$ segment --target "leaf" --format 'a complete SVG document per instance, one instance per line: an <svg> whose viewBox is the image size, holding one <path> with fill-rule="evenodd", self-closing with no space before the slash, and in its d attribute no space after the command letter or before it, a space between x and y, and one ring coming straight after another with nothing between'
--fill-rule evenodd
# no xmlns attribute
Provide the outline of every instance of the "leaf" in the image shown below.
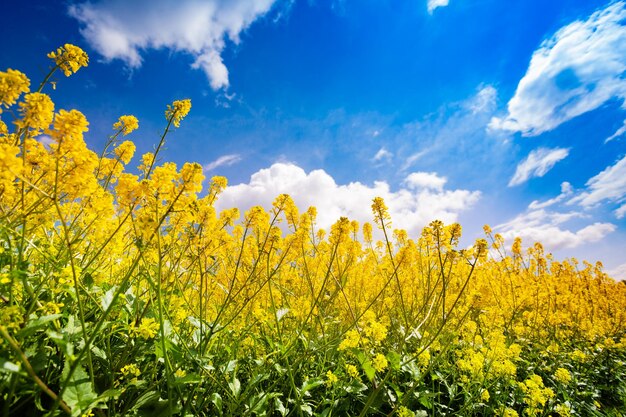
<svg viewBox="0 0 626 417"><path fill-rule="evenodd" d="M117 289L117 286L113 286L102 296L101 301L101 306L104 312L105 311L110 307L110 306L113 300L114 295Z"/></svg>
<svg viewBox="0 0 626 417"><path fill-rule="evenodd" d="M287 415L289 410L286 408L280 398L276 397L275 400L275 407L276 409L283 417Z"/></svg>
<svg viewBox="0 0 626 417"><path fill-rule="evenodd" d="M217 409L219 413L219 415L223 415L222 414L223 403L222 398L219 393L213 393L210 398L210 401L214 404Z"/></svg>
<svg viewBox="0 0 626 417"><path fill-rule="evenodd" d="M88 409L91 404L95 401L98 396L94 391L89 376L82 366L78 365L71 376L68 382L62 398L72 410L72 416L79 416ZM71 366L69 360L66 360L63 371L63 378L67 379Z"/></svg>
<svg viewBox="0 0 626 417"><path fill-rule="evenodd" d="M302 386L300 390L300 396L303 397L307 395L309 391L325 383L324 382L321 378L313 378L305 381L304 381Z"/></svg>
<svg viewBox="0 0 626 417"><path fill-rule="evenodd" d="M229 382L228 385L232 393L233 393L234 397L238 397L241 389L241 384L239 380L235 377L234 377L232 382Z"/></svg>
<svg viewBox="0 0 626 417"><path fill-rule="evenodd" d="M53 315L48 315L37 318L33 320L28 320L26 326L18 332L18 338L22 339L27 336L32 334L39 329L46 327L47 323L58 319L62 317L62 314L51 314Z"/></svg>

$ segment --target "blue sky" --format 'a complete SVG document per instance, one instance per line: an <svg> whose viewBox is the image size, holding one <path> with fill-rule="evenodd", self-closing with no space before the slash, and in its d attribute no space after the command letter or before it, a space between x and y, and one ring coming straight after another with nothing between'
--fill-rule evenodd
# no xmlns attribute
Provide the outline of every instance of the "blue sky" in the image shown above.
<svg viewBox="0 0 626 417"><path fill-rule="evenodd" d="M53 96L58 108L78 108L90 120L89 145L99 150L120 114L135 114L141 127L132 137L141 153L152 149L164 124L163 111L169 102L186 97L192 100L191 114L170 137L163 159L177 162L196 161L204 165L207 176L226 175L231 185L219 202L220 207L268 205L278 193L289 192L303 209L314 204L320 210L319 225L325 228L343 214L361 221L369 221L371 197L385 197L396 227L405 228L415 237L432 218L462 223L467 243L480 236L486 222L510 241L519 234L529 244L538 239L556 256L602 261L613 276L626 279L626 5L625 1L557 0L553 1L371 0L278 0L114 1L45 1L11 2L3 7L2 39L8 40L0 51L0 67L23 70L36 83L49 68L44 54L67 42L79 45L90 54L90 66L68 79L59 74Z"/></svg>

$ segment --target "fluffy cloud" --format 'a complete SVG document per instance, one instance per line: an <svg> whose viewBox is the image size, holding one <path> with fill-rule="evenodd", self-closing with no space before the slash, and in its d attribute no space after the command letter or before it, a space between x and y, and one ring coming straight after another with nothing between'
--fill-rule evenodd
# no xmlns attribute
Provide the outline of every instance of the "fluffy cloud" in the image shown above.
<svg viewBox="0 0 626 417"><path fill-rule="evenodd" d="M212 89L228 88L228 70L224 64L221 55L225 45L225 36L237 44L240 34L255 20L269 11L275 0L180 0L175 2L167 0L109 0L111 1L89 2L70 6L69 13L82 24L81 33L90 45L107 60L122 59L130 68L137 68L142 64L141 52L150 49L165 48L190 54L196 59L191 67L202 69L208 78Z"/></svg>
<svg viewBox="0 0 626 417"><path fill-rule="evenodd" d="M449 0L428 0L427 4L427 8L429 13L432 14L435 9L439 7L443 7L448 6Z"/></svg>
<svg viewBox="0 0 626 417"><path fill-rule="evenodd" d="M622 203L626 196L626 155L613 165L608 167L597 175L589 179L586 184L587 188L586 190L570 200L570 203L577 203L587 208L594 206L605 200ZM619 208L616 213L618 216L623 213L623 209Z"/></svg>
<svg viewBox="0 0 626 417"><path fill-rule="evenodd" d="M224 155L213 161L202 166L205 173L221 166L230 166L238 162L242 159L241 155L237 154L227 154L229 155Z"/></svg>
<svg viewBox="0 0 626 417"><path fill-rule="evenodd" d="M373 161L380 162L378 161L384 160L388 161L392 159L393 155L392 153L387 150L383 147L378 151L373 158Z"/></svg>
<svg viewBox="0 0 626 417"><path fill-rule="evenodd" d="M296 165L287 163L275 163L271 167L260 170L252 175L249 182L229 187L220 195L217 204L218 210L236 206L245 211L254 204L269 208L275 197L282 193L290 194L302 211L311 206L316 206L318 210L318 227L327 228L343 216L362 222L372 222L371 202L373 198L379 196L384 198L395 226L405 229L414 235L418 234L423 226L436 219L449 223L456 221L460 212L472 207L480 199L480 192L464 190L446 190L442 188L445 181L434 174L416 173L413 177L409 176L406 180L407 187L393 192L386 182L379 181L370 186L357 182L341 185L337 184L329 174L322 170L314 170L308 173Z"/></svg>
<svg viewBox="0 0 626 417"><path fill-rule="evenodd" d="M542 209L529 211L519 215L509 222L494 227L494 231L500 233L507 241L511 241L516 237L520 237L525 243L540 242L549 250L555 250L563 248L572 248L602 240L606 235L616 230L616 226L610 223L603 223L597 222L582 228L576 231L572 231L564 228L564 224L572 220L585 217L580 213L575 212L563 213L552 212Z"/></svg>
<svg viewBox="0 0 626 417"><path fill-rule="evenodd" d="M569 149L557 148L552 149L544 148L540 148L530 152L526 159L519 163L517 167L514 175L511 179L508 185L513 186L521 184L533 177L542 177L559 161L567 157L569 153Z"/></svg>
<svg viewBox="0 0 626 417"><path fill-rule="evenodd" d="M508 104L508 114L503 118L493 118L490 124L491 128L518 131L527 136L537 135L555 128L561 124L579 115L597 108L612 98L626 99L626 79L623 75L626 70L626 2L618 1L594 13L585 21L576 21L562 28L551 38L543 42L533 54L528 70L519 83L515 94Z"/></svg>

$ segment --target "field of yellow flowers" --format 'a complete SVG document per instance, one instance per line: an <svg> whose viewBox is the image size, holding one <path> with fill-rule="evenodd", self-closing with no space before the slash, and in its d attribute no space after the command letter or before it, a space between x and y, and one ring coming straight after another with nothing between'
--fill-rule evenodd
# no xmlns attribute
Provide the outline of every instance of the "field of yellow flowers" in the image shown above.
<svg viewBox="0 0 626 417"><path fill-rule="evenodd" d="M68 44L49 54L51 70L38 87L17 69L0 72L0 401L1 416L368 416L620 416L626 414L626 285L605 275L600 264L554 260L538 243L526 250L518 239L508 245L485 225L485 236L470 248L460 249L461 225L433 222L417 237L393 228L383 199L372 201L372 224L360 224L341 217L327 232L317 227L315 207L301 213L288 195L277 195L271 210L255 207L243 214L235 208L217 213L213 205L228 184L223 176L205 180L200 164L156 163L169 131L179 126L192 107L189 100L174 101L165 111L164 128L154 152L141 156L137 169L129 168L136 146L126 137L140 126L135 116L123 115L114 123L110 138L99 154L89 149L83 138L89 123L80 111L56 109L49 95L51 75L60 70L68 77L89 63L81 48ZM51 138L50 144L37 138L44 134ZM383 240L373 239L377 227Z"/></svg>

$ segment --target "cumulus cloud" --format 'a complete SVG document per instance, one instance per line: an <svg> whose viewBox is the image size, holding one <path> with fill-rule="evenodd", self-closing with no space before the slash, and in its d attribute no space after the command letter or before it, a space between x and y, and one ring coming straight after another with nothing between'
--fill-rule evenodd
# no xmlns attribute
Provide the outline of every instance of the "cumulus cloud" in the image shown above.
<svg viewBox="0 0 626 417"><path fill-rule="evenodd" d="M188 53L194 58L193 67L204 71L213 89L227 88L229 84L228 70L224 64L221 54L225 46L225 37L238 44L240 34L255 20L269 11L275 0L180 0L175 2L167 0L108 0L110 1L88 2L70 6L69 14L81 23L81 33L90 45L107 60L120 59L133 69L142 65L142 51L164 48L174 51Z"/></svg>
<svg viewBox="0 0 626 417"><path fill-rule="evenodd" d="M227 154L229 155L224 155L213 161L202 166L205 173L221 166L230 166L238 162L242 159L241 155L237 154Z"/></svg>
<svg viewBox="0 0 626 417"><path fill-rule="evenodd" d="M626 79L624 75L626 68L626 2L620 1L610 4L605 8L594 13L585 21L576 21L562 28L551 38L543 42L539 48L533 53L528 70L519 83L515 94L508 103L508 114L503 118L492 118L490 128L518 131L527 136L537 135L550 130L575 117L597 108L612 98L626 99Z"/></svg>
<svg viewBox="0 0 626 417"><path fill-rule="evenodd" d="M434 173L420 172L416 172L408 175L404 182L409 189L423 189L423 188L442 191L444 186L447 181L446 177L441 177Z"/></svg>
<svg viewBox="0 0 626 417"><path fill-rule="evenodd" d="M443 7L448 6L449 2L449 0L428 0L427 4L427 8L429 13L432 14L435 9L439 7Z"/></svg>
<svg viewBox="0 0 626 417"><path fill-rule="evenodd" d="M514 174L509 183L509 187L521 184L534 177L542 177L559 161L567 157L569 153L569 149L559 148L550 149L546 148L539 148L532 151L523 161L519 163Z"/></svg>
<svg viewBox="0 0 626 417"><path fill-rule="evenodd" d="M613 165L608 167L597 175L589 179L586 183L586 190L582 192L570 200L570 203L577 203L586 208L592 207L605 200L621 203L626 197L626 155ZM618 215L624 211L620 208L616 213Z"/></svg>
<svg viewBox="0 0 626 417"><path fill-rule="evenodd" d="M548 250L555 250L565 248L572 248L602 240L608 234L616 230L616 226L610 223L597 222L574 231L566 229L564 225L571 220L583 218L583 214L576 212L560 213L547 211L543 209L526 211L508 222L494 227L494 231L498 232L508 241L512 241L515 237L519 237L528 244L535 242L541 242Z"/></svg>
<svg viewBox="0 0 626 417"><path fill-rule="evenodd" d="M235 207L245 210L254 205L260 205L269 209L273 200L281 193L287 193L292 197L300 209L304 210L310 206L316 206L318 210L318 227L327 228L334 223L342 216L361 222L372 222L371 202L374 197L383 197L388 207L394 224L408 231L414 235L418 234L423 226L436 219L449 223L457 221L459 213L472 207L480 198L480 191L456 190L445 190L441 178L434 174L418 177L407 176L406 187L393 192L387 182L377 181L371 186L356 182L342 185L335 182L334 178L323 170L315 170L307 172L298 166L290 163L275 163L271 167L260 170L252 175L249 182L228 187L220 196L217 203L218 210ZM430 182L424 181L420 185L416 178L429 178ZM439 178L439 185L433 186Z"/></svg>

